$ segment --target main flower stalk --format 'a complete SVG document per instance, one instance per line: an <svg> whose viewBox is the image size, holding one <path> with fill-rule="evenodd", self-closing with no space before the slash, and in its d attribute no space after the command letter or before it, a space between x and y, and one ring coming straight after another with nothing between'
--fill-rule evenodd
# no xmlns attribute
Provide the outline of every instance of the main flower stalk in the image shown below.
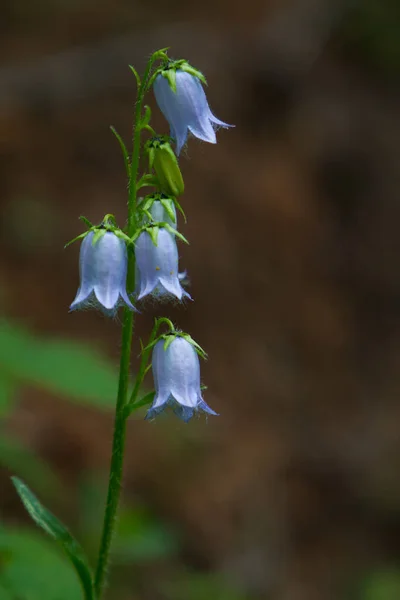
<svg viewBox="0 0 400 600"><path fill-rule="evenodd" d="M128 399L131 348L134 324L134 312L125 307L123 319L121 353L118 390L114 426L113 444L106 506L97 564L94 584L96 599L101 599L106 583L107 571L110 558L110 553L121 489L126 432L126 425L128 413L125 409ZM137 206L137 182L140 156L141 134L141 117L143 106L144 93L151 65L149 64L142 82L139 86L136 103L133 136L133 147L130 168L128 210L128 236L133 237L137 224L136 210ZM127 293L132 293L135 288L135 259L134 252L130 251L128 256Z"/></svg>

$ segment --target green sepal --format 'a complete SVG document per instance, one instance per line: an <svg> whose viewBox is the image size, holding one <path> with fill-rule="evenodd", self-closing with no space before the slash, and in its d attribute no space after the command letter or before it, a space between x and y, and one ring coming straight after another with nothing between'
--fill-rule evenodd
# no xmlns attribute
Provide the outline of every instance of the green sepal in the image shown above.
<svg viewBox="0 0 400 600"><path fill-rule="evenodd" d="M79 235L69 242L63 247L67 247L76 241L84 239L90 232L94 232L94 235L92 241L93 246L104 236L106 232L111 232L121 239L122 239L129 245L132 241L118 226L115 219L114 215L108 213L103 219L100 225L93 225L84 217L80 217L90 228L85 232Z"/></svg>
<svg viewBox="0 0 400 600"><path fill-rule="evenodd" d="M171 221L176 222L176 216L173 210L172 209L171 204L174 205L174 200L167 198L163 198L161 199L160 200L161 204L165 210Z"/></svg>
<svg viewBox="0 0 400 600"><path fill-rule="evenodd" d="M107 233L107 229L103 228L101 228L95 230L92 240L92 246L95 246L102 238Z"/></svg>
<svg viewBox="0 0 400 600"><path fill-rule="evenodd" d="M170 346L173 341L177 336L171 334L164 338L165 339L164 344L164 351L167 351L168 347Z"/></svg>
<svg viewBox="0 0 400 600"><path fill-rule="evenodd" d="M168 81L170 87L175 94L177 90L176 83L176 70L174 69L168 69L166 70L161 72L162 76L164 76Z"/></svg>
<svg viewBox="0 0 400 600"><path fill-rule="evenodd" d="M173 202L175 206L179 211L182 215L186 224L187 221L186 216L183 210L182 206L181 206L176 198L173 198Z"/></svg>
<svg viewBox="0 0 400 600"><path fill-rule="evenodd" d="M199 79L204 85L208 85L205 76L198 70L193 67L187 62L185 61L179 68L183 71L184 71Z"/></svg>
<svg viewBox="0 0 400 600"><path fill-rule="evenodd" d="M79 240L84 239L89 232L90 231L88 231L79 235L65 244L64 246L64 250L65 249L75 242Z"/></svg>
<svg viewBox="0 0 400 600"><path fill-rule="evenodd" d="M158 233L160 228L164 228L170 233L181 239L184 243L189 244L188 240L179 232L167 222L156 222L150 221L137 229L134 235L130 238L128 238L130 243L134 243L141 233L146 232L149 234L155 246L157 246ZM143 207L142 212L151 219L151 215L145 207Z"/></svg>
<svg viewBox="0 0 400 600"><path fill-rule="evenodd" d="M118 229L114 231L114 235L119 238L126 242L127 246L131 244L131 240L128 235L123 232L122 230Z"/></svg>
<svg viewBox="0 0 400 600"><path fill-rule="evenodd" d="M94 226L85 216L82 215L78 218L89 228L87 229L91 229Z"/></svg>
<svg viewBox="0 0 400 600"><path fill-rule="evenodd" d="M170 225L167 223L160 223L164 228L172 234L179 238L180 240L189 245L189 241L178 231Z"/></svg>
<svg viewBox="0 0 400 600"><path fill-rule="evenodd" d="M18 477L11 477L12 481L18 494L31 518L49 535L61 545L75 569L80 580L84 592L85 600L95 600L92 573L86 556L81 546L74 538L63 524L49 511L45 508L27 486Z"/></svg>
<svg viewBox="0 0 400 600"><path fill-rule="evenodd" d="M205 360L207 359L207 354L204 350L189 334L185 333L180 333L181 338L182 337L192 345L196 351L199 356Z"/></svg>
<svg viewBox="0 0 400 600"><path fill-rule="evenodd" d="M164 63L160 68L156 70L151 79L152 84L158 75L162 75L168 79L171 88L176 94L176 71L180 70L184 71L197 78L205 85L207 85L207 81L203 73L194 67L187 61L183 59L172 61L167 58Z"/></svg>
<svg viewBox="0 0 400 600"><path fill-rule="evenodd" d="M207 360L207 354L201 346L188 334L184 332L177 330L174 328L168 332L159 336L146 346L145 351L150 349L154 347L160 340L164 340L164 350L166 351L172 342L176 337L180 337L184 338L187 342L191 344L197 353L202 359Z"/></svg>
<svg viewBox="0 0 400 600"><path fill-rule="evenodd" d="M181 337L191 344L199 356L205 360L207 359L207 354L197 342L188 334L184 332L180 331L173 331L175 332L170 332L159 337L156 342L160 339L165 339L164 347L165 351L176 337Z"/></svg>
<svg viewBox="0 0 400 600"><path fill-rule="evenodd" d="M157 246L158 244L158 238L159 228L158 226L154 226L150 228L149 227L148 232L154 245Z"/></svg>

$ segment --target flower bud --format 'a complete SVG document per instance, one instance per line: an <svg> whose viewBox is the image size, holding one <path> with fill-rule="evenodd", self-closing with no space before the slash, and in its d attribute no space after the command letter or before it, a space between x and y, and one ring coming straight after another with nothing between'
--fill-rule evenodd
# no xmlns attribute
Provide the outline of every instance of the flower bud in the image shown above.
<svg viewBox="0 0 400 600"><path fill-rule="evenodd" d="M80 286L70 309L74 310L91 306L97 306L107 314L114 315L121 301L131 309L135 310L128 296L126 289L127 263L127 249L124 241L111 232L105 231L97 240L92 230L86 236L81 243L79 264L80 270Z"/></svg>
<svg viewBox="0 0 400 600"><path fill-rule="evenodd" d="M206 403L202 398L200 386L200 367L199 358L193 345L183 337L177 335L172 341L161 339L154 346L152 358L152 368L156 394L152 405L146 415L146 419L153 418L167 406L171 406L177 416L186 422L190 420L195 412L202 411L212 415L218 415Z"/></svg>
<svg viewBox="0 0 400 600"><path fill-rule="evenodd" d="M173 151L169 142L164 137L154 137L147 142L146 146L149 156L149 165L150 169L154 168L161 192L176 197L183 193L184 189L184 183L177 159Z"/></svg>

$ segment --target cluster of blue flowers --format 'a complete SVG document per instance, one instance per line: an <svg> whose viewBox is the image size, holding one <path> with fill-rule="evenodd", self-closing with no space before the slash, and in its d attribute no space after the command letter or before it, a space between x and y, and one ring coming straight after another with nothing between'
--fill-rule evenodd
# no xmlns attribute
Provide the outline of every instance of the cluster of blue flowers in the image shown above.
<svg viewBox="0 0 400 600"><path fill-rule="evenodd" d="M80 286L70 310L94 306L101 310L107 315L113 316L121 305L136 311L134 303L150 296L157 300L192 298L182 285L187 273L179 271L177 239L184 239L177 229L177 208L183 212L177 198L183 193L184 185L177 158L186 142L189 133L203 141L216 144L215 127L231 127L215 117L211 111L202 85L205 81L203 75L185 61L167 61L155 73L152 81L155 98L170 127L170 137L157 135L147 122L145 127L152 135L145 146L149 162L149 172L142 177L137 188L147 185L156 187L156 192L139 199L136 212L137 229L133 238L117 227L112 217L108 214L99 226L89 225L89 230L76 239L82 239L80 254ZM201 394L200 379L199 348L188 335L174 329L155 340L152 346L152 366L156 396L146 418L152 418L169 405L173 407L175 413L186 422L198 411L216 414L204 401ZM135 263L135 290L127 290L128 256L133 250Z"/></svg>

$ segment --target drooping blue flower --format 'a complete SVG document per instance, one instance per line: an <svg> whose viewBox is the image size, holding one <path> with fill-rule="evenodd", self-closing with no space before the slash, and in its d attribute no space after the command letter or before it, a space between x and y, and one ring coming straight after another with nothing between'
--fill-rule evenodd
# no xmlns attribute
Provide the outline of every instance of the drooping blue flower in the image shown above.
<svg viewBox="0 0 400 600"><path fill-rule="evenodd" d="M190 420L195 412L203 412L213 415L218 415L206 403L202 397L200 386L200 365L197 353L192 344L183 337L176 336L169 345L164 339L159 340L154 347L152 357L152 368L156 395L152 405L146 414L146 419L152 418L164 410L167 405L171 406L177 416L186 422Z"/></svg>
<svg viewBox="0 0 400 600"><path fill-rule="evenodd" d="M169 232L164 228L160 228L158 232L157 241L157 247L153 242L150 235L147 231L143 231L138 238L135 247L136 264L139 275L137 279L139 280L137 291L139 300L152 293L155 297L170 295L174 296L180 301L184 296L190 299L190 295L181 287L178 266L178 251L175 236Z"/></svg>
<svg viewBox="0 0 400 600"><path fill-rule="evenodd" d="M111 232L107 232L93 244L94 232L92 231L82 240L79 263L80 271L80 286L70 309L74 310L90 306L96 306L109 315L114 315L119 305L123 303L131 309L135 310L128 296L126 289L127 263L127 249L124 241Z"/></svg>
<svg viewBox="0 0 400 600"><path fill-rule="evenodd" d="M172 89L169 78L167 77L168 71L162 71L156 78L154 82L154 93L158 105L170 126L171 136L176 142L176 153L179 155L182 148L186 141L189 130L196 137L204 141L215 144L216 138L214 126L229 127L231 126L216 118L211 111L202 85L198 77L179 68L176 72L176 92Z"/></svg>

